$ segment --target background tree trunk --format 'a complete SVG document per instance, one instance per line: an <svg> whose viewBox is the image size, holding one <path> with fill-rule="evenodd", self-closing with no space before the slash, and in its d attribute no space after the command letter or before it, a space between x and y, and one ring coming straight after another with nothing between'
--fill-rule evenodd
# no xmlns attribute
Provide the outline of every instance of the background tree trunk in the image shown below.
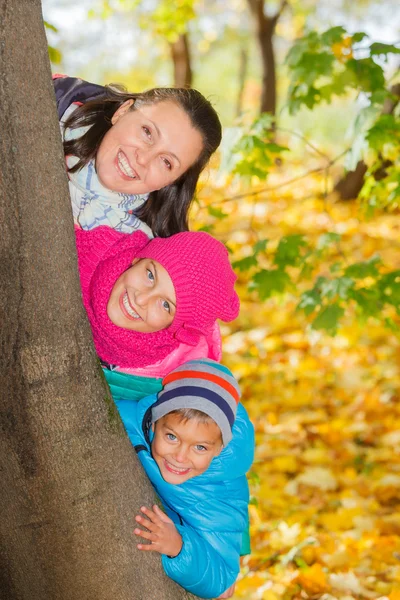
<svg viewBox="0 0 400 600"><path fill-rule="evenodd" d="M334 189L339 195L342 200L351 200L357 198L364 184L364 177L367 171L367 165L362 160L357 163L355 170L346 172L342 178L336 183ZM392 114L399 102L400 98L400 84L395 84L390 90L392 97L386 100L383 107L382 114ZM382 179L385 175L384 170L391 164L388 160L374 175L377 180Z"/></svg>
<svg viewBox="0 0 400 600"><path fill-rule="evenodd" d="M174 87L183 87L190 88L192 85L192 74L190 54L188 34L186 33L179 36L178 40L174 43L170 43L171 52L174 68Z"/></svg>
<svg viewBox="0 0 400 600"><path fill-rule="evenodd" d="M275 116L276 112L277 97L276 84L276 69L273 42L273 38L277 23L287 3L286 0L282 1L279 11L273 17L267 16L264 12L264 0L248 0L248 4L255 24L256 34L260 50L262 63L262 87L260 108L260 112L268 112Z"/></svg>
<svg viewBox="0 0 400 600"><path fill-rule="evenodd" d="M0 216L2 227L0 251L0 288L1 348L0 369L1 413L0 459L2 478L0 501L0 597L4 600L171 600L190 598L188 594L164 575L158 555L138 552L133 533L134 517L140 506L153 501L153 493L123 429L97 361L80 295L70 203L39 0L0 0Z"/></svg>

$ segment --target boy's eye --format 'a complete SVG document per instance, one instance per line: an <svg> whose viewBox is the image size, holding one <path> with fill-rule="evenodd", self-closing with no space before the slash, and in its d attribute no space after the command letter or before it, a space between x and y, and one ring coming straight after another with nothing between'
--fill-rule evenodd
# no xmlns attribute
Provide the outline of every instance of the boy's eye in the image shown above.
<svg viewBox="0 0 400 600"><path fill-rule="evenodd" d="M196 445L196 450L200 451L201 452L207 451L207 448L202 445Z"/></svg>
<svg viewBox="0 0 400 600"><path fill-rule="evenodd" d="M154 281L154 275L150 269L146 269L147 271L147 276L150 281Z"/></svg>
<svg viewBox="0 0 400 600"><path fill-rule="evenodd" d="M171 441L175 441L177 439L175 435L171 433L167 433L169 434L166 434L168 439Z"/></svg>
<svg viewBox="0 0 400 600"><path fill-rule="evenodd" d="M168 301L164 300L162 303L162 307L169 313L171 312L171 309L170 305Z"/></svg>

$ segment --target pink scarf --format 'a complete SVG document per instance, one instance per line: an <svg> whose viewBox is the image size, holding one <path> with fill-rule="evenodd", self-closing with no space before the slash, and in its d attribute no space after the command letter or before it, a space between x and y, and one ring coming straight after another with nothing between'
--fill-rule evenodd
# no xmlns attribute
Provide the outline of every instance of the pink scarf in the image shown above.
<svg viewBox="0 0 400 600"><path fill-rule="evenodd" d="M78 263L81 282L83 301L91 327L96 351L100 359L123 368L138 368L153 364L164 358L178 346L179 342L168 329L153 333L143 333L132 331L115 326L107 316L107 305L113 286L121 274L130 267L136 255L150 240L140 231L130 234L124 234L107 227L99 227L89 231L75 229L78 255Z"/></svg>

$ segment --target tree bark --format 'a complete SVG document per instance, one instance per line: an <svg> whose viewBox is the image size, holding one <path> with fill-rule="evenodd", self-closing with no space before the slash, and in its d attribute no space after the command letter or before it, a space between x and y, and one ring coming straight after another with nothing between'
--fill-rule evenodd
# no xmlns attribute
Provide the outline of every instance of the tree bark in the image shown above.
<svg viewBox="0 0 400 600"><path fill-rule="evenodd" d="M0 499L0 599L6 600L174 600L192 597L164 575L159 556L138 551L133 533L135 515L141 505L154 502L154 495L129 442L108 391L92 345L90 330L81 301L70 202L41 12L40 0L0 0L0 216L2 227L0 246L0 335L1 343L0 372L0 460L2 480Z"/></svg>
<svg viewBox="0 0 400 600"><path fill-rule="evenodd" d="M170 44L171 53L174 69L174 87L181 87L190 88L192 85L192 73L188 34L186 33L179 36L178 40L175 42Z"/></svg>
<svg viewBox="0 0 400 600"><path fill-rule="evenodd" d="M276 112L277 99L276 82L276 67L273 40L276 26L283 11L287 3L286 0L282 1L279 11L272 17L267 16L264 12L264 0L248 0L248 4L255 24L256 34L260 50L262 63L262 87L260 107L260 112L268 112L275 116Z"/></svg>

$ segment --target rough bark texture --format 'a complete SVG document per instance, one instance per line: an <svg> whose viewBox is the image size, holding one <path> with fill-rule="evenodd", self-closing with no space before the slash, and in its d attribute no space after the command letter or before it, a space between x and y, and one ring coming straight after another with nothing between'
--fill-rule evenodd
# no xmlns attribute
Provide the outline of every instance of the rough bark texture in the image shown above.
<svg viewBox="0 0 400 600"><path fill-rule="evenodd" d="M178 40L175 42L170 44L171 52L174 68L174 83L175 87L181 87L190 88L192 85L192 74L190 54L188 35L184 34L179 36Z"/></svg>
<svg viewBox="0 0 400 600"><path fill-rule="evenodd" d="M276 69L273 39L277 23L287 3L286 0L282 1L278 12L272 17L266 15L264 11L264 0L247 0L255 25L256 34L260 50L262 63L262 87L260 108L260 112L268 112L275 116L276 112L277 96L276 87Z"/></svg>
<svg viewBox="0 0 400 600"><path fill-rule="evenodd" d="M72 218L39 0L0 0L0 214L1 230L0 253L0 332L1 346L0 369L0 465L2 481L0 499L0 599L5 600L182 600L191 597L164 575L158 555L138 552L133 533L134 517L140 506L153 501L153 493L127 438L106 387L93 349L89 327L82 307L77 273Z"/></svg>

